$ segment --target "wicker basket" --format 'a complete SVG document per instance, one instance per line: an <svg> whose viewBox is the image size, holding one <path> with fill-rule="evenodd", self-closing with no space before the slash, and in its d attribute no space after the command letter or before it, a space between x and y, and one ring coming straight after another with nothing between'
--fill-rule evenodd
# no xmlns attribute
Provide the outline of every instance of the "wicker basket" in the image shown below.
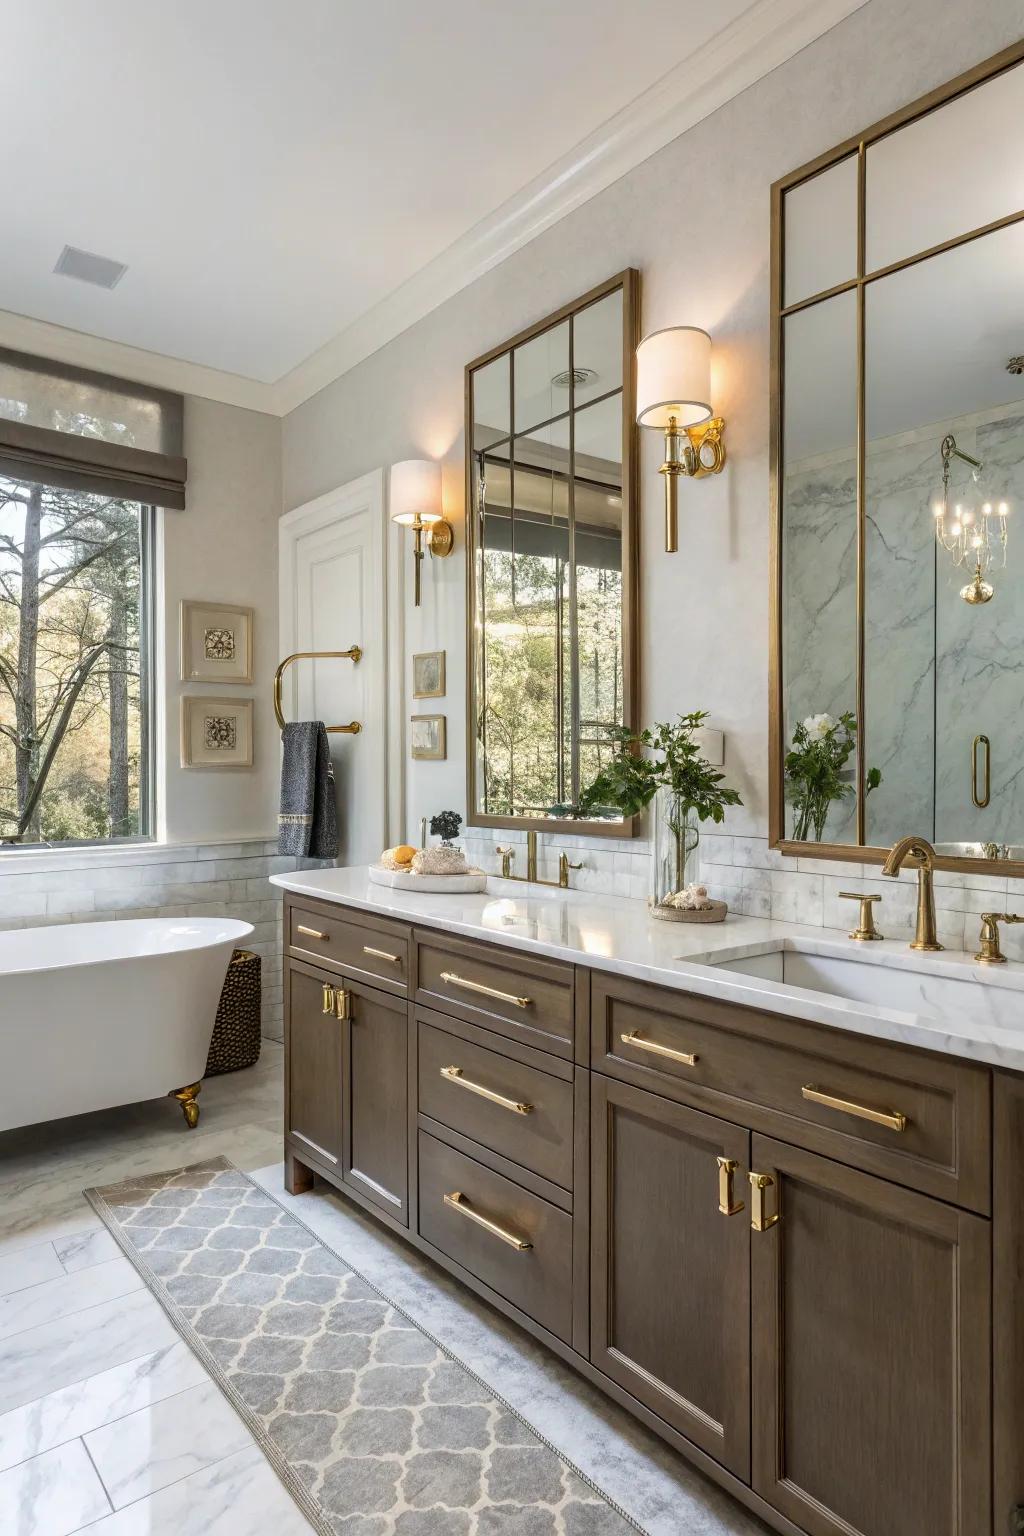
<svg viewBox="0 0 1024 1536"><path fill-rule="evenodd" d="M261 1048L261 961L259 955L250 951L236 949L229 964L214 1025L205 1073L207 1077L246 1068L258 1062Z"/></svg>

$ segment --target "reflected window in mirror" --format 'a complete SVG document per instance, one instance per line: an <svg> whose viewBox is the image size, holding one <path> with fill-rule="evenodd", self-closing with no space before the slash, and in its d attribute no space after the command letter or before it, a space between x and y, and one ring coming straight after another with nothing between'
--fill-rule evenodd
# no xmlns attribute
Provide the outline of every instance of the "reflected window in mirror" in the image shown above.
<svg viewBox="0 0 1024 1536"><path fill-rule="evenodd" d="M783 850L873 862L898 838L912 831L934 842L944 863L983 869L999 858L1004 873L1024 873L1024 686L1018 666L1024 634L1024 394L1024 153L1024 48L1022 44L785 179L773 188L773 516L775 522L771 840ZM1007 153L991 154L994 131Z"/></svg>
<svg viewBox="0 0 1024 1536"><path fill-rule="evenodd" d="M635 682L635 566L636 514L632 371L636 316L636 274L627 271L467 368L467 491L469 508L469 800L471 824L597 830L619 835L631 829L619 820L598 824L573 820L573 806L610 754L609 728L632 723Z"/></svg>

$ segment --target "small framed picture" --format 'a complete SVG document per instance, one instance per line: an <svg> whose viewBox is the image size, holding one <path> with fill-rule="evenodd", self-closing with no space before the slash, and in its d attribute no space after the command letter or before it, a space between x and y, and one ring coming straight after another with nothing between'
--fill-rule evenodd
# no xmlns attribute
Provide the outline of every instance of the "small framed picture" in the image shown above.
<svg viewBox="0 0 1024 1536"><path fill-rule="evenodd" d="M253 627L254 611L251 607L183 600L180 606L180 675L182 681L236 684L251 684L253 680Z"/></svg>
<svg viewBox="0 0 1024 1536"><path fill-rule="evenodd" d="M446 692L446 652L443 650L413 655L413 698L432 698L443 697Z"/></svg>
<svg viewBox="0 0 1024 1536"><path fill-rule="evenodd" d="M183 696L181 700L181 766L185 768L206 769L250 769L253 764L253 700L199 696Z"/></svg>
<svg viewBox="0 0 1024 1536"><path fill-rule="evenodd" d="M446 760L446 717L442 715L412 715L411 720L411 755L413 759L428 760Z"/></svg>

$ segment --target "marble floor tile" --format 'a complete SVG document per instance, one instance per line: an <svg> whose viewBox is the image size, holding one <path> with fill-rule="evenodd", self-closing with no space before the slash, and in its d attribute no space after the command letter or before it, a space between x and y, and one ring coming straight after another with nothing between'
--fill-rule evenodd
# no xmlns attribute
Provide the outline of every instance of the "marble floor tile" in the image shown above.
<svg viewBox="0 0 1024 1536"><path fill-rule="evenodd" d="M43 1211L30 1207L16 1211L3 1205L0 1216L0 1257L7 1257L31 1247L99 1229L101 1224L94 1211L83 1199L79 1190L64 1191L62 1199Z"/></svg>
<svg viewBox="0 0 1024 1536"><path fill-rule="evenodd" d="M74 1274L62 1273L59 1278L51 1279L0 1298L0 1339L8 1338L27 1329L32 1329L143 1288L143 1280L125 1257L119 1257Z"/></svg>
<svg viewBox="0 0 1024 1536"><path fill-rule="evenodd" d="M115 1509L119 1509L252 1444L252 1436L213 1381L206 1381L88 1434L83 1438Z"/></svg>
<svg viewBox="0 0 1024 1536"><path fill-rule="evenodd" d="M185 1343L179 1339L155 1351L59 1389L0 1416L0 1471L208 1380L202 1366Z"/></svg>
<svg viewBox="0 0 1024 1536"><path fill-rule="evenodd" d="M0 1413L31 1402L47 1394L173 1343L178 1336L157 1301L143 1289L18 1334L0 1342Z"/></svg>
<svg viewBox="0 0 1024 1536"><path fill-rule="evenodd" d="M120 1256L121 1250L105 1227L94 1231L88 1231L56 1239L52 1245L66 1273L74 1273Z"/></svg>
<svg viewBox="0 0 1024 1536"><path fill-rule="evenodd" d="M0 1298L12 1293L54 1278L59 1278L65 1271L52 1243L38 1244L6 1254L0 1254Z"/></svg>
<svg viewBox="0 0 1024 1536"><path fill-rule="evenodd" d="M89 1528L88 1536L182 1536L183 1532L201 1532L203 1536L309 1536L310 1527L257 1447L250 1447L215 1463L111 1515Z"/></svg>
<svg viewBox="0 0 1024 1536"><path fill-rule="evenodd" d="M0 1474L0 1530L7 1536L67 1536L109 1513L111 1506L81 1440L76 1440Z"/></svg>

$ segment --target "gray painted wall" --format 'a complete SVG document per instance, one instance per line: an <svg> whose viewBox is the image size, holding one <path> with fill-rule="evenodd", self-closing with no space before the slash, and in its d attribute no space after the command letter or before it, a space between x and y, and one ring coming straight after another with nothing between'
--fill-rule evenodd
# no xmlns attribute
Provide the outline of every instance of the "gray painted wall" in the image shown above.
<svg viewBox="0 0 1024 1536"><path fill-rule="evenodd" d="M764 833L767 822L768 447L769 186L774 179L1010 43L1024 32L1021 0L872 0L823 38L701 123L293 412L283 423L283 507L288 510L364 472L412 456L444 457L446 510L458 529L458 554L426 570L423 607L407 612L406 653L444 647L448 654L448 697L449 757L446 764L409 763L406 831L415 834L420 815L450 804L464 810L463 367L466 361L628 264L642 271L642 330L678 323L700 323L715 336L714 404L726 417L729 464L721 478L683 487L680 552L671 558L663 553L659 438L645 433L642 463L642 714L645 721L703 706L726 733L726 766L746 805L728 819L730 832Z"/></svg>

